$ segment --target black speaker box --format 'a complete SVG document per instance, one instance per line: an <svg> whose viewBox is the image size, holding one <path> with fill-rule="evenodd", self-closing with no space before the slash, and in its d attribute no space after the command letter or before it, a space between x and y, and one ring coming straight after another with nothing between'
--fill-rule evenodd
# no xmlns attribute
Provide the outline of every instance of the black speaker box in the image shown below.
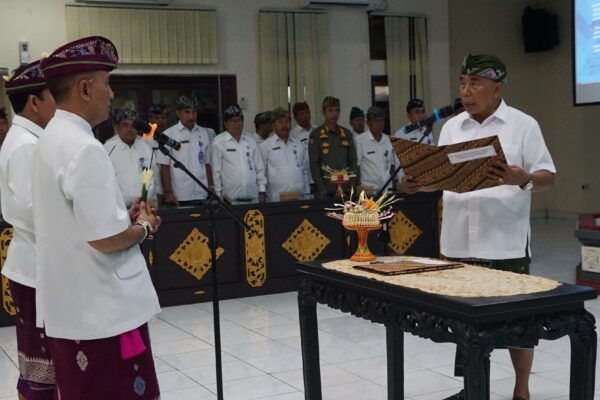
<svg viewBox="0 0 600 400"><path fill-rule="evenodd" d="M537 52L550 50L559 44L559 40L557 16L543 9L534 9L530 7L526 7L522 18L523 30L523 35L525 51L527 53Z"/></svg>

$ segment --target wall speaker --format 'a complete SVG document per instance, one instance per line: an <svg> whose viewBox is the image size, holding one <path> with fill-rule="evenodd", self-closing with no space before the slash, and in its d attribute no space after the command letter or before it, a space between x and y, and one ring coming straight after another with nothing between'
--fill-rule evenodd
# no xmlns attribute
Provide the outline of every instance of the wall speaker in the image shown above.
<svg viewBox="0 0 600 400"><path fill-rule="evenodd" d="M526 53L538 52L550 50L559 44L558 23L556 15L549 12L544 9L534 9L530 7L526 7L522 18L524 46Z"/></svg>

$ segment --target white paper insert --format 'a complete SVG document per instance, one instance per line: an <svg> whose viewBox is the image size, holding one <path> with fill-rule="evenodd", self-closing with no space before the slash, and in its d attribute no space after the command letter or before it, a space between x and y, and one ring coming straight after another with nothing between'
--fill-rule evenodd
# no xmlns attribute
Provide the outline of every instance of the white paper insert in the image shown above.
<svg viewBox="0 0 600 400"><path fill-rule="evenodd" d="M487 146L451 153L448 154L448 157L451 164L455 164L473 160L495 156L497 154L492 144Z"/></svg>

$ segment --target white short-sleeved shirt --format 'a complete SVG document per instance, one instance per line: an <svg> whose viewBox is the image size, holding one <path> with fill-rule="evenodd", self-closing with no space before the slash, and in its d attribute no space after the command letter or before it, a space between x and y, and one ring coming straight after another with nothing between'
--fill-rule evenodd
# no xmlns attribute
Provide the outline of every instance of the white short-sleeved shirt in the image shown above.
<svg viewBox="0 0 600 400"><path fill-rule="evenodd" d="M267 178L267 196L270 201L280 201L279 193L291 191L306 194L310 193L310 188L308 174L309 165L308 158L303 145L293 137L289 137L286 143L276 135L269 138L259 145L259 147L265 166L265 174Z"/></svg>
<svg viewBox="0 0 600 400"><path fill-rule="evenodd" d="M2 214L4 219L13 226L13 237L9 246L8 253L2 269L2 274L11 280L29 287L36 288L36 261L35 240L32 205L32 188L31 184L32 160L38 138L42 136L44 132L42 128L33 122L18 115L14 117L13 122L0 151L0 190L2 198Z"/></svg>
<svg viewBox="0 0 600 400"><path fill-rule="evenodd" d="M525 257L530 230L530 215L531 193L513 185L505 185L461 194L444 190L443 199L443 218L441 238L441 253L450 258L511 259ZM508 164L518 166L530 173L541 170L556 171L553 161L544 141L539 125L533 118L518 110L508 106L503 100L497 110L481 124L470 117L468 113L464 112L451 119L443 126L440 136L439 145L444 145L498 135Z"/></svg>
<svg viewBox="0 0 600 400"><path fill-rule="evenodd" d="M226 195L231 199L257 199L259 192L266 192L266 180L263 161L255 141L247 132L243 132L239 142L233 138L229 132L225 131L215 138L212 145L212 165L214 188L218 196Z"/></svg>
<svg viewBox="0 0 600 400"><path fill-rule="evenodd" d="M397 131L394 135L394 137L417 142L422 138L428 127L423 127L407 133L404 133L401 129ZM431 133L425 137L421 143L426 144L433 144L433 140L432 133Z"/></svg>
<svg viewBox="0 0 600 400"><path fill-rule="evenodd" d="M308 159L309 138L310 134L313 130L317 128L317 126L311 125L310 129L304 129L301 125L297 125L290 130L289 136L294 138L300 142L303 146L306 152L306 155ZM310 184L314 184L311 173L309 166L309 172L308 170Z"/></svg>
<svg viewBox="0 0 600 400"><path fill-rule="evenodd" d="M207 129L196 125L191 131L180 122L164 131L164 134L183 144L179 151L172 150L171 154L179 161L185 165L201 182L208 186L208 182L206 174L206 165L211 163L211 153L210 136ZM207 193L181 170L173 166L169 157L161 153L158 153L158 163L162 165L170 165L171 183L174 196L180 201L202 200L207 198Z"/></svg>
<svg viewBox="0 0 600 400"><path fill-rule="evenodd" d="M360 177L361 185L373 187L377 191L381 189L390 176L390 171L392 166L397 166L399 162L392 146L390 139L386 134L382 134L380 141L375 140L375 139L370 131L366 131L359 136L356 141L357 163L360 168ZM387 188L392 188L390 183Z"/></svg>
<svg viewBox="0 0 600 400"><path fill-rule="evenodd" d="M126 205L132 205L141 194L142 190L141 176L144 169L152 169L153 159L152 149L142 138L137 137L132 146L127 145L117 134L105 142L104 147L113 165L119 187L123 195Z"/></svg>
<svg viewBox="0 0 600 400"><path fill-rule="evenodd" d="M36 293L37 319L38 326L44 326L48 336L73 340L87 340L112 337L136 328L147 322L160 311L157 294L153 286L147 266L139 247L135 245L124 251L108 254L96 250L87 242L107 238L125 231L131 224L110 160L101 143L94 138L90 125L78 115L59 109L47 126L44 134L39 140L34 154L32 182L37 258L36 272L38 285Z"/></svg>

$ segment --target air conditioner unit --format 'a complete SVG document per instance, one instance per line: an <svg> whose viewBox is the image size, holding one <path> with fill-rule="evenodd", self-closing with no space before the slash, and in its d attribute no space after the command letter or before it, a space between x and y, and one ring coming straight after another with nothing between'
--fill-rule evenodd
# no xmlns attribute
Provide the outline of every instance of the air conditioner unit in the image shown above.
<svg viewBox="0 0 600 400"><path fill-rule="evenodd" d="M168 6L172 0L75 0L75 3L83 5L103 5L128 6Z"/></svg>
<svg viewBox="0 0 600 400"><path fill-rule="evenodd" d="M387 0L307 0L306 4L306 8L313 9L321 9L335 7L353 8L360 9L364 9L368 11L382 11L387 9Z"/></svg>

